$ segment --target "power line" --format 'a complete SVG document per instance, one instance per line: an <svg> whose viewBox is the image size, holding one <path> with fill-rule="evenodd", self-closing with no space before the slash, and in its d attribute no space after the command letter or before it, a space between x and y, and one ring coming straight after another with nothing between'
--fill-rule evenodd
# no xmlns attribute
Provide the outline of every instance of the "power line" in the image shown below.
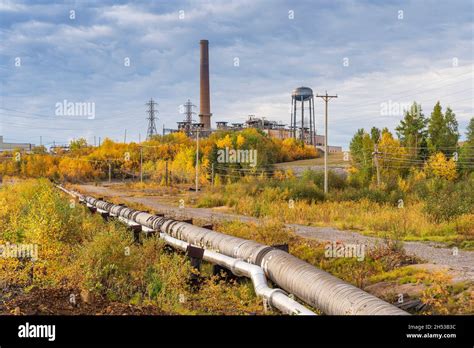
<svg viewBox="0 0 474 348"><path fill-rule="evenodd" d="M421 90L417 89L410 90L406 90L402 93L400 93L390 94L390 98L397 98L397 99L410 97L414 94L419 94L428 92L432 91L449 86L457 84L457 83L472 80L472 77L469 77L469 78L449 83L449 84L439 86L434 88L430 88ZM360 103L356 103L354 104L348 104L348 106L360 105L364 105ZM472 89L473 88L469 88L465 90L462 91L467 91Z"/></svg>

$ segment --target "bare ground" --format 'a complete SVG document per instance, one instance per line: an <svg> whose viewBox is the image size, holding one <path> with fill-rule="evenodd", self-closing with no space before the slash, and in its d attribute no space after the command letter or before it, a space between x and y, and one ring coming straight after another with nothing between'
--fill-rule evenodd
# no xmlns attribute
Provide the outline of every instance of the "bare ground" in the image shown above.
<svg viewBox="0 0 474 348"><path fill-rule="evenodd" d="M58 288L45 288L43 289L35 288L28 292L24 292L21 288L10 287L9 289L5 289L0 297L0 315L161 315L165 314L157 308L153 306L138 306L111 301L103 298L96 298L92 301L85 302L81 296L79 289L62 287Z"/></svg>

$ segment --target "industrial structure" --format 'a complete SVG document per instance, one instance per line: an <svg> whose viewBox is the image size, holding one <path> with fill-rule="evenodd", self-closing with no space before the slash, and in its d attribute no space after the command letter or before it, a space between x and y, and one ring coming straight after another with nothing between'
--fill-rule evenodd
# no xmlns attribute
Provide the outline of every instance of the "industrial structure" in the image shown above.
<svg viewBox="0 0 474 348"><path fill-rule="evenodd" d="M31 152L34 146L34 144L26 143L14 143L4 142L3 137L4 136L0 136L0 152L7 151L17 150L21 150L27 152Z"/></svg>
<svg viewBox="0 0 474 348"><path fill-rule="evenodd" d="M291 113L290 130L292 134L293 138L298 139L297 138L304 142L314 146L315 142L314 135L316 134L315 129L314 102L314 97L312 89L308 87L298 87L292 92L291 99ZM308 102L309 116L309 120L305 127L305 119L304 114L305 106L305 102ZM298 131L297 123L298 110L297 105L300 101L301 109L301 117L300 126Z"/></svg>
<svg viewBox="0 0 474 348"><path fill-rule="evenodd" d="M149 107L147 111L148 115L147 121L148 119L147 139L150 139L152 136L157 135L157 131L155 122L156 118L155 113L157 113L157 111L155 107L157 104L153 99L149 99L151 100L145 104Z"/></svg>
<svg viewBox="0 0 474 348"><path fill-rule="evenodd" d="M187 102L180 106L181 113L185 115L184 121L177 121L178 126L178 130L167 130L173 132L184 132L187 136L191 137L195 137L196 133L198 130L201 134L206 131L204 131L204 124L200 122L194 122L193 115L195 115L194 109L196 107L188 98Z"/></svg>
<svg viewBox="0 0 474 348"><path fill-rule="evenodd" d="M116 205L106 201L65 189L59 186L61 190L77 198L94 212L100 213L104 218L114 217L131 227L140 241L140 232L150 235L155 235L173 248L190 253L195 251L199 258L220 266L238 276L247 276L252 280L256 294L264 298L267 304L280 310L285 314L300 315L315 315L313 311L295 300L295 296L302 302L329 315L409 315L409 313L362 290L276 247L267 245L225 234L160 215L153 215L146 212L132 209L122 205ZM267 277L276 285L272 288L267 285Z"/></svg>
<svg viewBox="0 0 474 348"><path fill-rule="evenodd" d="M260 118L253 115L249 115L247 121L244 123L231 123L229 126L229 122L221 121L216 121L216 130L225 130L238 131L247 128L254 128L259 129L273 138L277 138L282 140L292 138L300 139L301 128L297 128L297 137L294 136L294 129L285 127L286 125L276 121L268 120L264 117ZM309 132L309 127L304 127L303 132L303 140L306 144L310 144L310 139L312 139L312 145L322 152L324 152L325 139L324 135L319 135L314 131L312 137ZM328 146L328 153L335 153L342 152L342 146Z"/></svg>
<svg viewBox="0 0 474 348"><path fill-rule="evenodd" d="M184 132L191 137L195 137L197 132L202 136L208 136L214 131L226 130L235 131L239 131L246 128L253 128L260 129L271 137L281 139L294 138L302 141L306 144L312 145L319 149L321 152L325 152L325 136L316 134L316 127L314 105L314 97L313 90L308 87L299 87L292 91L291 98L291 109L290 124L288 128L286 124L262 117L258 117L250 114L245 122L236 122L216 121L216 128L212 130L211 123L210 82L209 71L209 40L200 40L200 91L199 122L194 122L193 117L195 113L193 110L194 106L189 99L183 106L184 120L177 122L177 129L163 128L163 134L177 132ZM339 152L343 151L341 146L327 146L328 153Z"/></svg>
<svg viewBox="0 0 474 348"><path fill-rule="evenodd" d="M199 115L200 121L203 125L204 130L211 131L211 117L212 115L210 105L210 93L209 70L209 44L208 40L201 40L200 43L200 111Z"/></svg>

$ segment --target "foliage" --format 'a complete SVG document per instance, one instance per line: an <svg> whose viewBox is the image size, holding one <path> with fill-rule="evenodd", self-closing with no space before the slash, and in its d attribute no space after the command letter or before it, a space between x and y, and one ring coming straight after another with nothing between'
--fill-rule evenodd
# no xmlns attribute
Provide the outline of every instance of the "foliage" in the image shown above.
<svg viewBox="0 0 474 348"><path fill-rule="evenodd" d="M466 135L466 141L462 145L460 149L459 159L458 164L459 171L465 174L473 171L474 167L474 117L471 118L467 128Z"/></svg>
<svg viewBox="0 0 474 348"><path fill-rule="evenodd" d="M456 162L452 159L448 160L442 152L438 152L430 157L428 161L425 166L425 171L428 176L431 176L441 178L452 181L457 177Z"/></svg>
<svg viewBox="0 0 474 348"><path fill-rule="evenodd" d="M109 300L138 305L153 305L168 313L193 314L242 314L263 312L262 301L256 297L250 282L246 281L230 283L219 281L210 275L202 273L203 283L200 290L194 292L187 281L194 272L184 254L165 251L162 241L152 238L143 240L142 245L134 244L129 230L117 221L105 222L99 215L93 215L84 207L66 197L45 179L35 180L31 179L13 184L4 184L0 190L0 245L11 244L35 244L39 246L38 259L10 257L0 257L0 283L7 286L18 287L26 290L32 286L58 288L63 286L84 289Z"/></svg>
<svg viewBox="0 0 474 348"><path fill-rule="evenodd" d="M438 101L434 108L429 120L428 131L428 142L431 152L445 151L445 153L452 152L457 147L457 143L459 138L458 125L453 112L448 106L444 115L442 112L442 108L439 101Z"/></svg>
<svg viewBox="0 0 474 348"><path fill-rule="evenodd" d="M474 212L474 192L473 179L467 182L453 183L438 179L434 179L429 182L426 193L426 204L424 210L435 222L448 221L452 220L460 215L467 214Z"/></svg>
<svg viewBox="0 0 474 348"><path fill-rule="evenodd" d="M352 184L360 186L365 186L369 184L374 173L374 169L372 157L372 154L374 150L374 143L370 135L363 130L365 129L359 129L351 140L350 147L351 157L350 180Z"/></svg>
<svg viewBox="0 0 474 348"><path fill-rule="evenodd" d="M189 183L195 181L196 155L196 142L181 132L162 136L156 136L140 144L134 143L118 143L106 138L99 147L89 146L84 138L70 141L69 151L58 150L47 154L44 149L36 149L30 154L19 151L7 152L0 154L0 175L4 175L39 178L44 177L56 180L75 182L105 179L111 174L112 178L138 178L141 166L144 178L150 178L163 184L167 183ZM273 163L317 157L317 153L314 147L305 145L293 139L282 140L270 137L257 129L245 129L238 132L216 132L208 138L199 139L199 179L202 185L207 184L211 181L211 165L216 165L216 175L219 179L244 175L242 171L252 169L254 173L271 168ZM217 164L217 149L227 148L257 151L257 167L251 168L247 163L229 164Z"/></svg>
<svg viewBox="0 0 474 348"><path fill-rule="evenodd" d="M427 132L426 128L428 121L425 117L422 111L421 105L414 102L408 111L406 111L404 118L396 128L397 135L402 145L410 150L411 157L418 159L423 159L425 151L422 147L426 142Z"/></svg>

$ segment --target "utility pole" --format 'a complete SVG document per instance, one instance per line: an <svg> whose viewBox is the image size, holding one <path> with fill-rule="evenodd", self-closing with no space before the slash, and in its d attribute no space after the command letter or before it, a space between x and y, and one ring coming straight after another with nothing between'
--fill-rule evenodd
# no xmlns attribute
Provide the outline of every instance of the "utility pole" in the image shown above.
<svg viewBox="0 0 474 348"><path fill-rule="evenodd" d="M333 98L337 98L337 95L328 95L326 90L326 95L319 95L319 94L316 96L322 98L325 102L325 140L324 144L325 148L324 153L324 193L328 194L328 169L327 165L328 153L328 104L329 100Z"/></svg>
<svg viewBox="0 0 474 348"><path fill-rule="evenodd" d="M371 154L373 155L376 168L377 182L377 187L380 188L381 184L381 180L380 173L378 157L380 153L378 150L378 145L376 142L374 145L374 152Z"/></svg>
<svg viewBox="0 0 474 348"><path fill-rule="evenodd" d="M165 165L165 181L167 187L168 185L168 160L166 160Z"/></svg>
<svg viewBox="0 0 474 348"><path fill-rule="evenodd" d="M214 163L212 163L211 166L211 186L214 186Z"/></svg>
<svg viewBox="0 0 474 348"><path fill-rule="evenodd" d="M42 136L40 136L40 146L42 146Z"/></svg>
<svg viewBox="0 0 474 348"><path fill-rule="evenodd" d="M98 144L100 148L101 145L101 137L99 137L99 141Z"/></svg>
<svg viewBox="0 0 474 348"><path fill-rule="evenodd" d="M139 141L138 141L140 145L141 141L141 133L139 133Z"/></svg>
<svg viewBox="0 0 474 348"><path fill-rule="evenodd" d="M125 129L124 134L124 143L126 143L127 131L127 129Z"/></svg>
<svg viewBox="0 0 474 348"><path fill-rule="evenodd" d="M140 150L140 182L143 182L143 172L142 168L143 164L143 148L141 145Z"/></svg>
<svg viewBox="0 0 474 348"><path fill-rule="evenodd" d="M195 187L196 193L198 192L199 186L199 182L198 184L199 178L199 168L198 164L199 160L199 128L196 128L196 170Z"/></svg>
<svg viewBox="0 0 474 348"><path fill-rule="evenodd" d="M111 166L112 168L110 161L108 164L108 172L109 184L111 181L111 177L112 171Z"/></svg>

